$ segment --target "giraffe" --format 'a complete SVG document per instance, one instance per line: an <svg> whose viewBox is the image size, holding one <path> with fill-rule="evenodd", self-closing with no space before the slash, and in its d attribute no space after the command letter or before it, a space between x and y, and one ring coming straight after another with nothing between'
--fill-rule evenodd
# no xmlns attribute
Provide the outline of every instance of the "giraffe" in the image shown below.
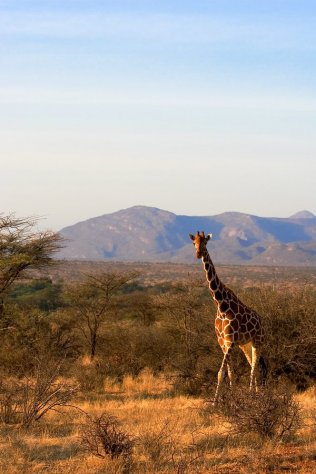
<svg viewBox="0 0 316 474"><path fill-rule="evenodd" d="M205 236L204 232L198 231L195 236L189 233L189 235L196 249L196 257L202 260L211 295L217 308L217 312L215 320L215 330L219 344L224 354L221 366L218 373L218 380L214 400L215 404L217 400L220 386L227 370L231 387L233 383L233 370L231 358L232 349L236 344L240 347L251 367L250 380L250 390L257 389L256 372L259 364L263 377L266 377L266 366L263 357L260 355L265 338L260 316L253 310L240 301L234 292L223 284L217 275L215 268L207 249L207 243L213 235L211 234Z"/></svg>

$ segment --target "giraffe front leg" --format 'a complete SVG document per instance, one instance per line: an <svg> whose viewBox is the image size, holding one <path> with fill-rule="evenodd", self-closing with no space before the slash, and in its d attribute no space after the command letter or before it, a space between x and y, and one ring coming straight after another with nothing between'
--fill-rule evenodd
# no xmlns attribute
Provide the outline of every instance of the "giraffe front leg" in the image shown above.
<svg viewBox="0 0 316 474"><path fill-rule="evenodd" d="M215 405L218 399L219 389L222 382L224 378L225 374L225 366L226 362L225 359L226 355L224 355L223 361L220 368L218 372L218 380L213 403Z"/></svg>
<svg viewBox="0 0 316 474"><path fill-rule="evenodd" d="M215 405L218 399L219 391L221 385L224 379L225 376L226 364L228 368L228 373L230 381L230 385L232 382L232 366L230 362L230 357L231 347L223 349L225 350L224 355L221 366L218 372L218 381L215 393L213 404Z"/></svg>
<svg viewBox="0 0 316 474"><path fill-rule="evenodd" d="M231 355L230 352L227 356L227 367L229 382L231 388L233 386L234 378L234 374Z"/></svg>

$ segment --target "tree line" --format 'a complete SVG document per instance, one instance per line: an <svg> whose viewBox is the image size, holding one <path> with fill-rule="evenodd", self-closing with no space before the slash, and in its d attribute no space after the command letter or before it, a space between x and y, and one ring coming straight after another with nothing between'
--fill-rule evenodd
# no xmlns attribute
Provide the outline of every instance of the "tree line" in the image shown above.
<svg viewBox="0 0 316 474"><path fill-rule="evenodd" d="M214 388L222 355L217 343L214 330L215 310L204 282L188 279L180 282L148 287L140 285L137 273L130 271L118 272L100 271L85 275L78 281L65 281L53 282L48 278L31 278L30 269L55 265L54 255L63 244L61 237L54 233L35 231L35 219L18 219L11 215L0 218L0 333L2 341L0 349L1 379L33 377L40 368L58 368L58 375L77 381L82 392L105 391L104 382L108 376L120 380L127 374L135 376L148 367L155 374L163 372L171 379L173 390L196 395ZM314 334L316 293L312 286L301 287L297 290L283 290L266 286L235 289L241 299L262 315L267 335L265 354L268 364L270 384L281 380L303 391L316 379L316 338ZM235 367L237 380L247 383L249 369L240 351L236 348Z"/></svg>

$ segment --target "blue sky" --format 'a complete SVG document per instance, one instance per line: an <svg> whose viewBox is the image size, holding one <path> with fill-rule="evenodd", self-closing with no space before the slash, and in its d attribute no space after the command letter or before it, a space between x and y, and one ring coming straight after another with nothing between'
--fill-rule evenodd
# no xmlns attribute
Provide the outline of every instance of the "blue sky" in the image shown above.
<svg viewBox="0 0 316 474"><path fill-rule="evenodd" d="M0 0L0 158L2 164L0 194L2 213L15 212L18 216L35 215L46 217L42 225L56 229L98 215L140 204L158 207L181 214L210 215L232 210L266 216L287 216L301 209L308 209L315 213L316 152L316 5L314 1L296 0L198 0L187 1L161 0L119 1L58 0L32 1Z"/></svg>

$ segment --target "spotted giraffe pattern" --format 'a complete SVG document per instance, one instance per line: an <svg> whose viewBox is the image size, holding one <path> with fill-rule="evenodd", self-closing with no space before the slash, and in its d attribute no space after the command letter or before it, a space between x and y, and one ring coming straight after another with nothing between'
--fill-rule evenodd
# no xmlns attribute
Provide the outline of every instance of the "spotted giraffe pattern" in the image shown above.
<svg viewBox="0 0 316 474"><path fill-rule="evenodd" d="M215 396L216 399L219 387L224 376L224 372L227 366L229 377L232 384L232 369L230 355L232 349L234 345L238 345L243 351L251 367L250 387L252 388L255 377L255 373L261 348L265 338L260 316L253 310L240 301L234 292L223 284L218 277L213 263L208 252L206 245L211 236L206 237L203 231L201 235L198 231L195 236L189 235L195 246L197 258L202 259L211 295L217 308L217 312L215 320L215 330L219 344L224 354L223 362L218 375L218 384Z"/></svg>
<svg viewBox="0 0 316 474"><path fill-rule="evenodd" d="M215 321L215 329L219 344L222 350L236 344L243 345L252 342L256 347L260 347L264 341L264 335L260 316L254 311L241 302L234 292L223 284L221 282L214 271L214 266L211 261L208 251L202 258L206 275L213 300L217 306L217 313Z"/></svg>

